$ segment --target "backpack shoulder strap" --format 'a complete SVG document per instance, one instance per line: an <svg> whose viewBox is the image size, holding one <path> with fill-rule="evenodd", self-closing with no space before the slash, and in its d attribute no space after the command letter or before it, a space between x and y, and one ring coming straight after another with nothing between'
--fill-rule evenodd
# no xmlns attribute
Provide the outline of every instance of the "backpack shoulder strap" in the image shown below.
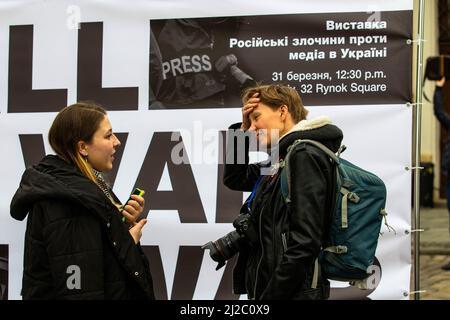
<svg viewBox="0 0 450 320"><path fill-rule="evenodd" d="M331 151L331 150L321 143L314 140L304 139L299 141L314 145L320 149L330 157L335 163L339 164L340 162L339 158L337 157L335 153Z"/></svg>
<svg viewBox="0 0 450 320"><path fill-rule="evenodd" d="M317 141L308 139L296 139L292 145L288 147L288 151L283 162L280 166L282 168L281 175L280 180L281 178L281 189L283 197L286 203L291 203L291 180L290 167L289 162L290 164L290 158L293 151L298 150L301 144L309 144L314 146L318 148L324 152L328 156L337 164L341 163L339 159L331 150L321 143Z"/></svg>

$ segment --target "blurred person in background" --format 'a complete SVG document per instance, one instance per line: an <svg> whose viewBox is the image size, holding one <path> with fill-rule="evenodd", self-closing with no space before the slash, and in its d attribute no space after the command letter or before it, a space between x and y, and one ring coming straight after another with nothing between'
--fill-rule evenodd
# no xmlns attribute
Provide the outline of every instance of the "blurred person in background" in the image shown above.
<svg viewBox="0 0 450 320"><path fill-rule="evenodd" d="M446 190L447 207L450 215L450 172L449 174L450 166L450 115L444 111L443 102L443 87L445 83L445 78L444 78L436 82L436 86L434 94L434 113L442 127L446 130L448 135L447 139L441 159L441 166L442 174L447 177ZM441 267L442 269L447 271L450 270L450 262ZM449 233L450 231L450 221L449 223Z"/></svg>

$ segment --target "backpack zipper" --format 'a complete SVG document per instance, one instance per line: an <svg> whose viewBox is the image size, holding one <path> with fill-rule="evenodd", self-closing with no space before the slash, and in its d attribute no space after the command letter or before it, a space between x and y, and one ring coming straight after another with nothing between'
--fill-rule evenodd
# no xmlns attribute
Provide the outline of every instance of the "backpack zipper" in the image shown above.
<svg viewBox="0 0 450 320"><path fill-rule="evenodd" d="M254 293L253 299L256 299L256 292L258 280L258 276L260 265L261 265L264 254L264 248L261 233L262 235L262 213L265 206L263 206L260 211L259 222L259 234L261 249L261 257L257 265L256 273L255 274Z"/></svg>

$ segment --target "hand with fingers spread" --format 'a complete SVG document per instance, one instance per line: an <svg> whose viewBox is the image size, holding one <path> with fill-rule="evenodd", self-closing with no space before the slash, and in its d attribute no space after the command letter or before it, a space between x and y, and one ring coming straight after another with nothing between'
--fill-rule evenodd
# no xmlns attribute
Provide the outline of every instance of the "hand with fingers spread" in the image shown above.
<svg viewBox="0 0 450 320"><path fill-rule="evenodd" d="M145 203L145 199L143 197L136 195L132 194L134 195L131 195L131 200L130 200L125 204L121 213L126 220L127 223L134 225L143 211Z"/></svg>
<svg viewBox="0 0 450 320"><path fill-rule="evenodd" d="M242 108L242 122L241 129L245 131L247 131L250 127L251 126L250 115L257 106L260 101L259 97L258 99L259 93L257 92L255 93L254 93L250 99L248 99Z"/></svg>

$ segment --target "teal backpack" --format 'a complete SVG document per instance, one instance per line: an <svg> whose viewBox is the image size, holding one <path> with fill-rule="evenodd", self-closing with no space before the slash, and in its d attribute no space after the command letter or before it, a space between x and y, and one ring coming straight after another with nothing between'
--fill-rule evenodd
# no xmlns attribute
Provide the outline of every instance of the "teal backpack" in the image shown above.
<svg viewBox="0 0 450 320"><path fill-rule="evenodd" d="M340 154L345 150L345 146L341 146L337 155L322 144L316 141L298 139L290 146L284 160L280 165L281 169L281 190L285 201L288 205L291 199L290 192L291 178L289 164L290 156L294 150L299 150L300 145L306 143L314 146L326 153L336 166L337 182L335 207L332 214L330 230L326 242L326 247L322 249L316 262L312 288L316 288L318 277L318 264L320 264L322 275L328 279L342 281L347 281L364 290L364 279L370 276L368 269L374 262L377 245L383 217L386 219L385 205L386 201L386 188L384 182L375 175L358 167L346 160L340 158Z"/></svg>

